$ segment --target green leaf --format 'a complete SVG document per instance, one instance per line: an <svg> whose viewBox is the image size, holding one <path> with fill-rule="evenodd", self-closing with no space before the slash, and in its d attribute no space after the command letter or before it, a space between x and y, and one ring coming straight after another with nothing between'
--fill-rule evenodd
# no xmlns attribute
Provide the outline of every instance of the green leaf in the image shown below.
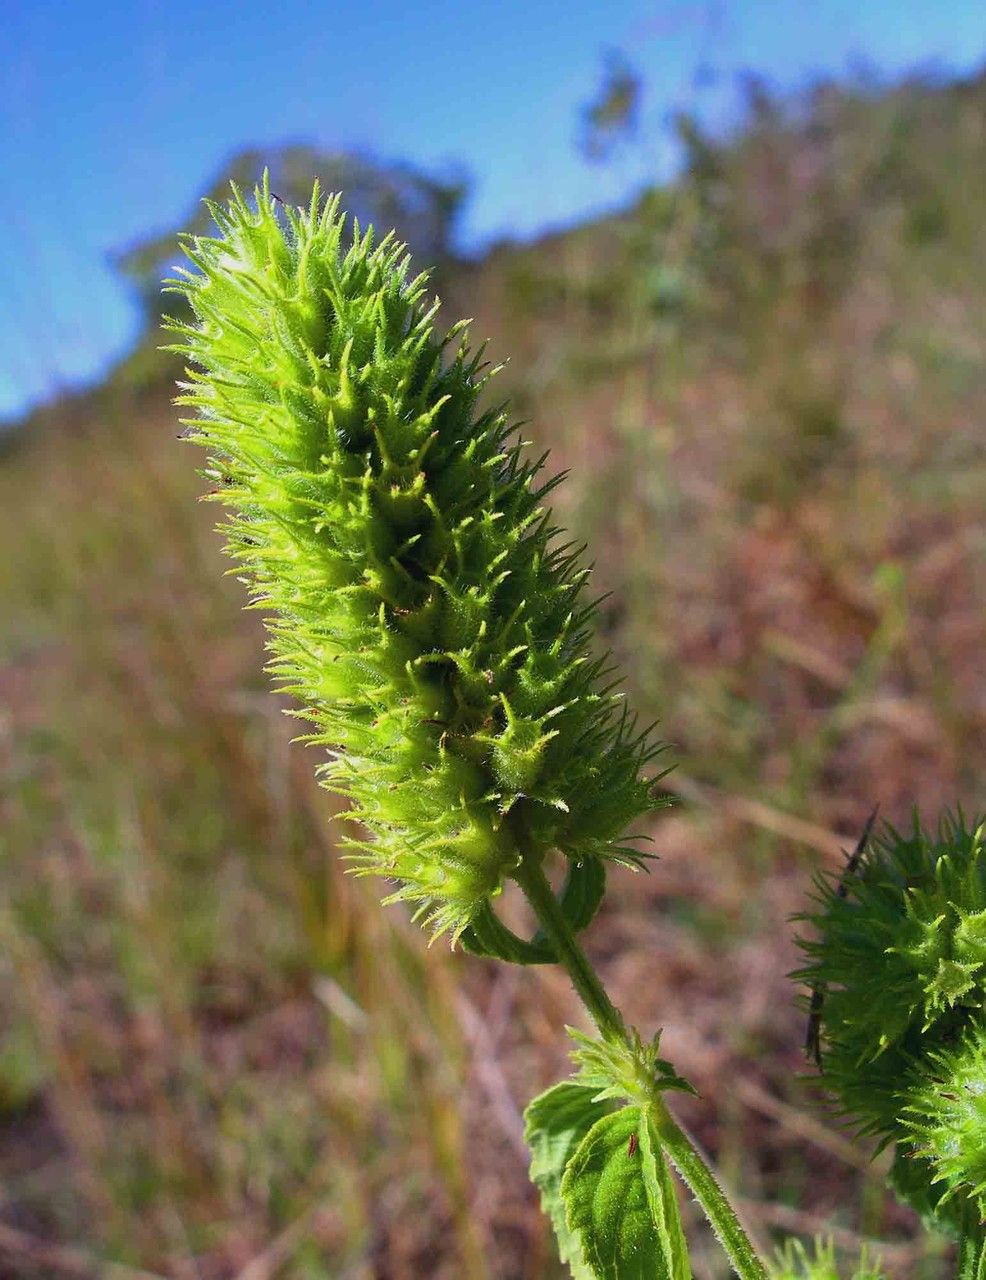
<svg viewBox="0 0 986 1280"><path fill-rule="evenodd" d="M558 957L553 946L540 929L530 941L519 937L499 920L488 899L477 912L470 926L464 930L460 938L461 945L472 954L496 958L520 965L558 963ZM604 863L598 858L587 856L570 863L568 873L558 901L569 925L577 933L586 928L593 918L603 896L606 875Z"/></svg>
<svg viewBox="0 0 986 1280"><path fill-rule="evenodd" d="M676 1191L670 1167L662 1152L649 1107L645 1113L645 1123L641 1125L638 1142L641 1154L641 1166L655 1227L661 1242L663 1256L671 1261L668 1274L676 1280L689 1280L690 1274L687 1245L681 1223Z"/></svg>
<svg viewBox="0 0 986 1280"><path fill-rule="evenodd" d="M562 1178L569 1161L593 1126L610 1112L608 1103L595 1101L593 1090L569 1081L554 1086L533 1100L525 1111L525 1138L532 1151L530 1177L540 1191L542 1207L551 1219L557 1238L561 1259L570 1266L574 1280L594 1280L594 1273L585 1264L576 1236L569 1230L564 1202L561 1195Z"/></svg>
<svg viewBox="0 0 986 1280"><path fill-rule="evenodd" d="M584 1259L594 1280L688 1280L690 1273L674 1188L647 1111L635 1105L600 1118L581 1142L562 1177L561 1194L566 1206L568 1227L578 1238Z"/></svg>

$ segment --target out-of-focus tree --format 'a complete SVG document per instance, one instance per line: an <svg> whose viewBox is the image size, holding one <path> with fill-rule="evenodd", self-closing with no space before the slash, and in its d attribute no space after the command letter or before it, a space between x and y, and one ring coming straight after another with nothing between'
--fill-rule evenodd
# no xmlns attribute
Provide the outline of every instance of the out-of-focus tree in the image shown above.
<svg viewBox="0 0 986 1280"><path fill-rule="evenodd" d="M582 110L580 148L587 159L596 162L607 161L619 146L633 140L639 132L643 79L621 52L611 51L606 55L602 82L595 97Z"/></svg>
<svg viewBox="0 0 986 1280"><path fill-rule="evenodd" d="M469 187L461 173L436 177L403 162L387 163L359 153L322 151L312 146L297 144L265 150L247 148L233 157L202 194L203 198L222 203L228 198L230 181L248 191L259 183L266 168L272 189L286 204L307 204L315 177L324 193L343 192L343 208L364 227L394 228L411 250L417 269L431 268L436 286L441 289L442 277L455 262L454 235L456 221ZM162 311L176 312L184 305L175 295L161 297L161 280L181 258L178 242L179 231L208 235L213 227L210 213L201 198L175 228L139 242L114 255L113 264L135 290L150 329L160 321Z"/></svg>

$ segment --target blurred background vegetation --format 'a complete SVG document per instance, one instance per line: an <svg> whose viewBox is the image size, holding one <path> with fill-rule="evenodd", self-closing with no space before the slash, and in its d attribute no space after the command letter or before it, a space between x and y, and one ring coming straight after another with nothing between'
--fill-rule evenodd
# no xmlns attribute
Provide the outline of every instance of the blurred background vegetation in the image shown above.
<svg viewBox="0 0 986 1280"><path fill-rule="evenodd" d="M948 1249L886 1195L886 1167L810 1104L789 916L805 906L813 871L835 870L874 804L897 825L952 804L982 808L986 738L986 74L955 82L915 76L893 86L825 82L791 99L749 79L743 123L724 139L682 114L683 171L621 213L524 245L501 243L477 260L457 256L453 232L466 188L412 168L298 146L242 152L212 186L254 182L265 164L285 201L305 200L316 173L362 221L399 228L421 266L432 264L448 322L469 314L495 360L511 359L495 384L570 480L557 492L558 515L591 546L598 590L610 592L600 642L616 651L634 707L658 720L680 763L666 784L680 802L653 823L658 864L646 878L619 871L586 944L632 1022L666 1028L663 1049L703 1095L681 1107L762 1237L831 1229L840 1249L879 1239L890 1275L931 1280L949 1273ZM158 1280L559 1280L561 1272L527 1179L520 1113L527 1099L566 1069L560 1026L582 1020L564 978L549 969L513 971L427 945L400 909L379 907L376 887L345 878L333 848L332 808L263 673L261 625L224 560L191 455L176 442L172 359L159 351L160 274L176 255L173 233L128 248L117 261L147 314L143 339L98 388L47 405L0 439L0 1275ZM639 80L628 62L612 58L580 124L585 156L601 165L639 142ZM698 1277L723 1276L714 1246L687 1205ZM208 225L192 201L184 228Z"/></svg>

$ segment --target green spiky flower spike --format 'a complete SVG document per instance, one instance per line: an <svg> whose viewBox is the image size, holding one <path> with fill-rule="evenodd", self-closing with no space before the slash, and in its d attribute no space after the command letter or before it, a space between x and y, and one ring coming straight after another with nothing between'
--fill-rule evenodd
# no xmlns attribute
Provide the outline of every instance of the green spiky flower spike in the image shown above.
<svg viewBox="0 0 986 1280"><path fill-rule="evenodd" d="M542 481L543 459L528 462L505 411L476 406L491 371L466 345L463 324L440 339L424 277L410 278L404 246L355 227L348 238L336 198L320 206L317 189L308 210L284 208L265 186L251 208L236 190L228 207L212 207L220 238L193 238L184 246L194 268L169 284L190 301L197 322L173 327L194 366L180 401L198 410L190 435L210 450L214 497L234 508L225 530L230 551L243 566L256 604L269 614L273 673L303 704L316 729L310 740L329 748L325 785L344 795L369 838L348 842L359 869L392 879L436 933L446 931L477 949L531 962L555 958L543 937L524 943L501 926L489 907L526 848L560 850L570 859L571 877L561 901L571 923L584 928L599 902L605 859L637 864L641 854L618 840L629 824L656 806L643 771L658 750L647 733L639 733L588 645L593 612L577 547L561 542L544 501L556 480Z"/></svg>
<svg viewBox="0 0 986 1280"><path fill-rule="evenodd" d="M505 411L479 405L491 372L457 327L441 339L423 277L411 278L403 246L346 228L336 200L286 209L265 184L250 206L235 189L229 207L210 206L219 234L185 243L193 267L171 286L189 300L195 321L172 325L193 365L180 400L198 410L189 434L211 452L212 497L228 504L227 542L268 621L273 672L315 725L311 740L328 749L324 783L347 798L366 837L349 841L357 869L389 878L430 927L479 952L522 963L561 962L597 1027L598 1039L577 1034L576 1074L537 1097L525 1111L532 1174L575 1280L691 1280L672 1167L693 1191L741 1280L767 1280L768 1272L709 1166L670 1110L669 1095L690 1087L659 1054L659 1034L648 1040L623 1023L577 939L599 906L608 861L639 865L641 856L621 834L658 803L644 772L659 750L648 732L638 732L589 642L594 611L578 549L562 541L544 502L556 481L542 481L544 459L529 461ZM953 1221L961 1233L960 1280L986 1280L984 1121L986 1117L986 866L981 831L958 820L944 824L937 839L888 831L845 883L823 885L806 977L825 1046L825 1078L855 1123L897 1147L898 1184L913 1204ZM540 924L533 939L518 938L500 922L491 905L509 877L519 884ZM773 1271L782 1280L833 1276L832 1253L787 1250ZM542 865L553 848L568 858L568 880L556 895ZM874 1280L864 1259L857 1280Z"/></svg>
<svg viewBox="0 0 986 1280"><path fill-rule="evenodd" d="M628 826L659 804L645 771L661 748L634 725L589 638L594 613L578 548L563 541L544 502L556 481L542 479L544 458L530 462L505 411L478 404L492 371L467 346L462 325L441 339L423 277L411 278L403 246L346 228L336 200L285 209L264 184L251 206L235 190L229 207L210 207L219 235L185 243L193 267L170 284L192 305L193 323L172 325L193 364L180 401L197 409L189 434L211 452L212 497L233 507L225 528L229 547L268 618L273 671L316 725L311 740L329 749L324 783L347 798L366 838L349 841L357 869L390 878L435 934L446 932L474 951L518 963L562 963L597 1027L599 1041L580 1040L578 1075L536 1098L526 1112L533 1175L577 1280L689 1280L690 1270L671 1172L672 1163L695 1192L742 1280L766 1280L766 1271L717 1181L664 1102L669 1092L689 1087L658 1054L659 1042L627 1028L577 941L599 906L608 862L640 866L642 854L621 840ZM522 939L503 926L491 905L508 877L516 880L540 923L534 938ZM542 866L550 849L565 855L569 876L555 893Z"/></svg>
<svg viewBox="0 0 986 1280"><path fill-rule="evenodd" d="M986 853L983 821L966 822L962 814L944 818L935 836L924 831L917 819L907 836L887 826L844 879L819 881L818 909L807 916L817 935L801 942L810 962L797 976L811 984L821 1019L822 1079L848 1120L895 1150L894 1183L900 1195L937 1226L951 1229L968 1242L982 1266L986 1201Z"/></svg>

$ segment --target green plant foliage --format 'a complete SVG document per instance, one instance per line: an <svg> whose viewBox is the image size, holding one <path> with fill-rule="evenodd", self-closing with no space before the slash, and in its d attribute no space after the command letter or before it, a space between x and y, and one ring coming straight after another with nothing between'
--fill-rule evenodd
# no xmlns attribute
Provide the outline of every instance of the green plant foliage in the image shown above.
<svg viewBox="0 0 986 1280"><path fill-rule="evenodd" d="M610 1113L611 1108L607 1101L596 1099L592 1089L578 1083L567 1081L553 1086L533 1100L525 1111L525 1139L532 1152L530 1176L540 1193L542 1207L554 1226L561 1260L569 1265L575 1280L592 1280L592 1273L585 1261L576 1235L569 1229L565 1205L561 1195L561 1182L567 1166L584 1139L597 1122Z"/></svg>
<svg viewBox="0 0 986 1280"><path fill-rule="evenodd" d="M583 1256L595 1280L688 1280L690 1273L674 1187L647 1107L627 1106L598 1120L584 1137L568 1164L559 1188L566 1207L568 1228L579 1238Z"/></svg>
<svg viewBox="0 0 986 1280"><path fill-rule="evenodd" d="M971 1228L963 1236L959 1250L959 1259L958 1280L986 1280L986 1231L981 1221L970 1224Z"/></svg>
<svg viewBox="0 0 986 1280"><path fill-rule="evenodd" d="M16 1112L29 1105L38 1095L47 1082L49 1070L29 1025L22 1022L15 1022L0 1034L0 1117Z"/></svg>
<svg viewBox="0 0 986 1280"><path fill-rule="evenodd" d="M579 1069L576 1079L554 1086L532 1102L525 1113L525 1137L532 1150L531 1177L541 1192L542 1205L554 1225L561 1257L571 1265L575 1279L632 1275L645 1263L654 1269L639 1274L687 1276L687 1256L673 1185L650 1111L661 1091L694 1091L658 1053L660 1033L645 1045L636 1029L623 1038L613 1035L595 1039L568 1028L577 1045L572 1057ZM608 1156L616 1135L623 1134L627 1164ZM632 1103L614 1114L613 1105L630 1099ZM618 1120L618 1125L600 1127L603 1120Z"/></svg>
<svg viewBox="0 0 986 1280"><path fill-rule="evenodd" d="M907 1104L902 1111L902 1124L910 1131L914 1145L913 1158L918 1162L926 1161L931 1165L933 1183L943 1192L939 1207L956 1197L970 1201L978 1221L986 1221L986 1030L978 1023L966 1033L958 1045L932 1053L920 1080L910 1092Z"/></svg>
<svg viewBox="0 0 986 1280"><path fill-rule="evenodd" d="M945 1188L931 1180L927 1164L922 1159L916 1159L912 1148L903 1144L896 1147L889 1175L889 1184L899 1198L916 1212L927 1229L957 1236L962 1230L961 1216L954 1201L943 1203Z"/></svg>
<svg viewBox="0 0 986 1280"><path fill-rule="evenodd" d="M593 1089L599 1098L632 1100L647 1108L664 1091L678 1091L695 1094L693 1087L676 1072L672 1064L659 1056L661 1032L657 1032L651 1041L644 1043L635 1027L623 1038L612 1036L594 1039L569 1027L569 1032L578 1045L572 1056L579 1069L579 1082Z"/></svg>
<svg viewBox="0 0 986 1280"><path fill-rule="evenodd" d="M917 821L907 837L888 827L843 879L819 881L818 910L804 917L816 927L817 938L800 940L811 961L797 976L811 984L821 1008L823 1083L859 1131L879 1137L882 1145L897 1144L894 1181L899 1193L921 1212L959 1224L946 1203L950 1197L981 1196L986 1167L982 1152L982 1119L986 1114L978 1091L985 1087L982 1010L986 987L986 858L981 821L967 824L961 814L943 819L936 836L928 835Z"/></svg>
<svg viewBox="0 0 986 1280"><path fill-rule="evenodd" d="M517 964L542 964L556 962L558 958L549 940L541 928L531 940L520 939L500 921L490 903L486 901L473 918L469 928L461 936L466 949L478 954L495 957ZM599 859L586 858L569 864L569 871L559 897L559 905L569 925L575 932L579 932L591 922L602 900L605 888L605 866Z"/></svg>
<svg viewBox="0 0 986 1280"><path fill-rule="evenodd" d="M225 528L231 553L244 569L256 605L269 614L274 676L301 699L316 728L310 739L330 749L325 785L347 797L371 840L350 842L358 868L398 881L394 898L411 900L433 930L459 936L489 903L526 849L560 848L575 864L596 858L638 864L638 851L617 842L627 825L656 806L642 771L657 751L649 735L638 731L588 645L593 612L577 547L561 542L544 501L556 481L541 480L544 458L528 462L505 410L476 406L489 378L481 353L470 353L460 325L442 341L423 277L411 278L403 246L354 227L348 236L336 200L320 205L317 187L308 210L284 208L265 185L251 207L236 190L227 208L211 207L220 238L192 237L185 247L194 268L172 286L193 306L194 324L175 323L180 350L196 364L180 401L198 409L191 437L211 450L214 496L235 509Z"/></svg>
<svg viewBox="0 0 986 1280"><path fill-rule="evenodd" d="M842 1274L838 1268L834 1249L832 1244L817 1240L811 1253L799 1242L790 1240L774 1261L770 1271L771 1280L841 1280ZM864 1253L852 1274L852 1280L884 1280L883 1274L875 1264L871 1264Z"/></svg>

